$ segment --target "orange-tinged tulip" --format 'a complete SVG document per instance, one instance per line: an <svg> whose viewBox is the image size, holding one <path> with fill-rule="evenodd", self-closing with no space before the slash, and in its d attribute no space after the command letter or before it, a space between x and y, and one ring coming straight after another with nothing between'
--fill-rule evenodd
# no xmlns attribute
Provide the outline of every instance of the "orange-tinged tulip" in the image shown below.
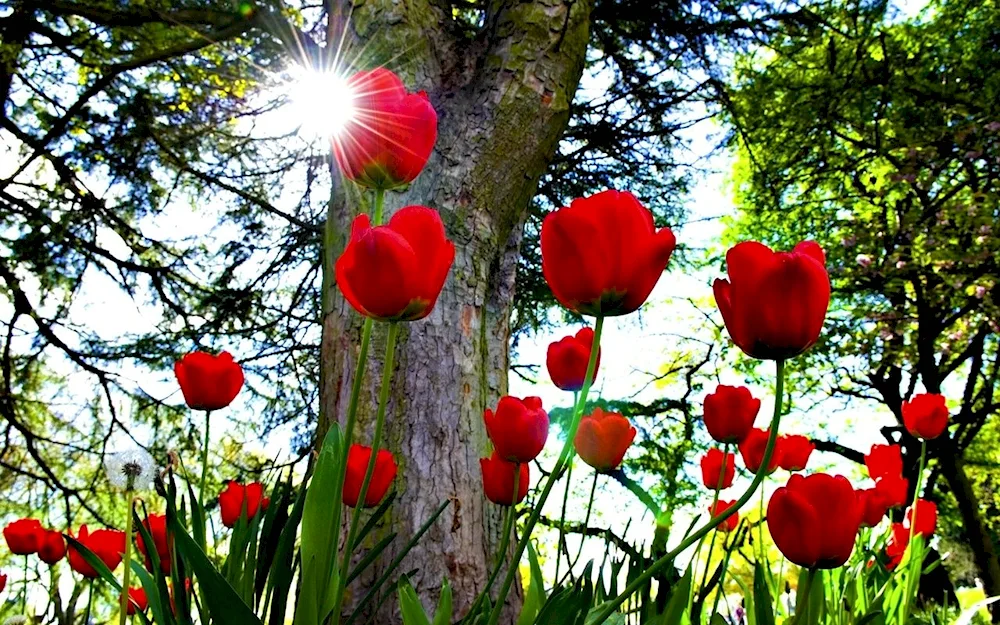
<svg viewBox="0 0 1000 625"><path fill-rule="evenodd" d="M606 472L616 469L621 463L627 450L632 443L637 432L628 419L618 413L605 411L600 408L595 408L592 413L582 418L574 441L575 449L582 460L599 472Z"/></svg>

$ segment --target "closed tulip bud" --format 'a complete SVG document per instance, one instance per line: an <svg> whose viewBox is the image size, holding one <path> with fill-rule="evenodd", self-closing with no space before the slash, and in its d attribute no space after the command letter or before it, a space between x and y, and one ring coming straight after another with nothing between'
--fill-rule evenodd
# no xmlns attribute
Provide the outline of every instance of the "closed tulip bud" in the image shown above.
<svg viewBox="0 0 1000 625"><path fill-rule="evenodd" d="M948 428L949 414L944 396L937 394L920 394L902 403L902 414L905 426L911 435L927 440L931 440L937 438Z"/></svg>
<svg viewBox="0 0 1000 625"><path fill-rule="evenodd" d="M258 482L253 482L244 486L234 481L230 481L225 489L219 496L220 513L222 522L226 527L234 527L240 518L245 513L248 520L252 520L260 510L266 510L269 505L269 499L264 496L264 489L262 484Z"/></svg>
<svg viewBox="0 0 1000 625"><path fill-rule="evenodd" d="M40 539L38 553L39 559L50 565L54 565L65 557L67 552L67 548L65 538L61 532L53 530L43 530Z"/></svg>
<svg viewBox="0 0 1000 625"><path fill-rule="evenodd" d="M414 321L424 318L432 311L444 285L455 255L455 247L446 237L444 226L437 211L421 206L407 206L397 211L386 225L372 227L368 215L357 216L353 224L351 238L335 265L337 283L346 300L361 314L376 319L392 321Z"/></svg>
<svg viewBox="0 0 1000 625"><path fill-rule="evenodd" d="M893 523L892 530L890 538L886 545L886 555L888 560L886 566L887 570L893 570L900 564L909 542L909 530L901 523Z"/></svg>
<svg viewBox="0 0 1000 625"><path fill-rule="evenodd" d="M89 533L87 525L82 525L76 538L81 545L88 549L112 571L121 563L125 547L126 536L124 532L116 530L99 529ZM98 573L71 544L68 548L68 559L71 569L85 577L92 579L99 577Z"/></svg>
<svg viewBox="0 0 1000 625"><path fill-rule="evenodd" d="M884 517L889 507L886 498L875 488L871 488L856 491L858 502L862 512L861 521L861 527L874 527L879 524Z"/></svg>
<svg viewBox="0 0 1000 625"><path fill-rule="evenodd" d="M550 344L547 351L546 366L551 379L558 388L568 391L579 391L583 386L594 337L594 332L590 327L582 329L574 335L567 336ZM600 350L599 348L594 374L595 379L600 363Z"/></svg>
<svg viewBox="0 0 1000 625"><path fill-rule="evenodd" d="M416 178L426 165L437 138L437 115L425 92L407 93L402 81L391 71L381 67L370 71L359 72L350 78L347 86L351 93L352 114L343 130L333 137L333 152L340 169L346 177L366 187L387 190L406 185Z"/></svg>
<svg viewBox="0 0 1000 625"><path fill-rule="evenodd" d="M543 221L540 238L543 274L556 299L565 307L580 314L594 316L614 316L628 314L638 309L645 302L666 266L675 245L675 237L668 228L656 230L651 213L631 193L609 190L584 198L575 199L570 205L550 213Z"/></svg>
<svg viewBox="0 0 1000 625"><path fill-rule="evenodd" d="M244 385L244 375L241 367L228 352L221 352L217 357L200 350L186 355L174 364L174 371L186 403L193 410L217 410L227 407L234 399Z"/></svg>
<svg viewBox="0 0 1000 625"><path fill-rule="evenodd" d="M632 443L637 432L628 419L618 413L604 411L600 408L595 408L592 413L582 418L574 441L575 449L582 460L599 472L607 472L615 469L620 465L627 450Z"/></svg>
<svg viewBox="0 0 1000 625"><path fill-rule="evenodd" d="M541 399L537 397L529 397L521 399L510 396L503 396L498 403L496 412L490 409L486 409L484 416L486 430L499 456L507 461L525 463L531 461L541 452L547 439L549 428L549 419L542 407Z"/></svg>
<svg viewBox="0 0 1000 625"><path fill-rule="evenodd" d="M888 475L877 480L875 488L881 495L888 508L898 508L904 506L909 502L908 487L908 480L900 475L892 476Z"/></svg>
<svg viewBox="0 0 1000 625"><path fill-rule="evenodd" d="M720 516L726 516L725 520L716 529L730 533L737 528L739 520L739 514L735 507L736 501L717 501L714 506L710 505L708 509L712 518L716 518Z"/></svg>
<svg viewBox="0 0 1000 625"><path fill-rule="evenodd" d="M480 461L485 495L490 501L499 505L508 506L520 503L526 497L529 486L529 469L527 463L516 463L505 460L494 451L490 458L482 458ZM516 499L514 494L515 483L515 470L518 474Z"/></svg>
<svg viewBox="0 0 1000 625"><path fill-rule="evenodd" d="M780 437L778 444L781 450L779 461L779 466L783 469L792 472L801 471L805 469L811 454L815 449L815 445L810 441L808 437L800 435L785 435Z"/></svg>
<svg viewBox="0 0 1000 625"><path fill-rule="evenodd" d="M150 514L143 524L153 540L155 552L159 561L160 569L165 575L169 575L171 571L171 547L173 543L172 536L168 539L166 516L162 514ZM152 572L152 561L149 551L140 532L137 537L137 548L144 558L146 568ZM235 501L227 501L225 512L228 518L236 504ZM237 484L236 487L227 487L227 498L234 498L239 487Z"/></svg>
<svg viewBox="0 0 1000 625"><path fill-rule="evenodd" d="M137 612L145 612L148 607L148 599L144 589L140 587L133 587L128 589L128 599L129 599L126 610L127 615L131 616Z"/></svg>
<svg viewBox="0 0 1000 625"><path fill-rule="evenodd" d="M712 448L702 458L700 462L704 486L711 490L727 488L732 485L735 474L735 455L731 453L725 453L718 449Z"/></svg>
<svg viewBox="0 0 1000 625"><path fill-rule="evenodd" d="M906 516L906 520L908 527L912 527L914 535L920 535L928 540L935 532L937 520L937 507L935 503L924 499L917 499L915 510L912 505L907 509Z"/></svg>
<svg viewBox="0 0 1000 625"><path fill-rule="evenodd" d="M7 525L3 531L4 538L12 554L17 555L28 555L38 552L42 536L44 531L39 520L33 519L19 519Z"/></svg>
<svg viewBox="0 0 1000 625"><path fill-rule="evenodd" d="M790 561L803 567L818 568L837 568L848 560L853 550L861 520L861 510L854 490L847 478L818 473L804 477L798 474L792 475L786 486L778 488L772 496L767 507L767 525L777 547Z"/></svg>
<svg viewBox="0 0 1000 625"><path fill-rule="evenodd" d="M901 476L903 471L903 462L900 445L873 444L869 453L864 458L870 479L875 480L888 476L893 477Z"/></svg>
<svg viewBox="0 0 1000 625"><path fill-rule="evenodd" d="M761 401L753 397L749 389L744 386L738 387L719 385L713 393L706 396L703 408L705 426L712 438L721 443L738 443L743 441L751 430L761 406Z"/></svg>
<svg viewBox="0 0 1000 625"><path fill-rule="evenodd" d="M747 469L755 474L760 470L769 437L769 430L754 428L739 445L740 454ZM769 462L765 472L769 474L775 470L780 464L782 451L779 438L776 442Z"/></svg>
<svg viewBox="0 0 1000 625"><path fill-rule="evenodd" d="M733 342L750 357L761 359L784 360L803 353L817 341L824 322L830 299L830 283L823 251L815 242L801 242L790 252L775 252L759 242L743 242L730 249L726 257L729 279L715 280L714 288L715 299Z"/></svg>
<svg viewBox="0 0 1000 625"><path fill-rule="evenodd" d="M363 482L373 450L369 447L357 444L353 444L349 450L347 462L347 472L343 492L343 503L352 508L357 507ZM384 449L380 449L376 457L375 466L363 504L366 509L379 505L385 497L397 474L397 465L392 453Z"/></svg>

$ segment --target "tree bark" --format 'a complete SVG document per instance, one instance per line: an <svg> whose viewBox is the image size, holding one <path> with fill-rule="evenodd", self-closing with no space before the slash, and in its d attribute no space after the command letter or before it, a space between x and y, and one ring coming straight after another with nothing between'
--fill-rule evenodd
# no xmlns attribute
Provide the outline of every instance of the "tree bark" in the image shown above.
<svg viewBox="0 0 1000 625"><path fill-rule="evenodd" d="M405 560L400 571L419 570L409 578L429 611L436 602L443 579L447 578L454 592L454 617L463 616L484 584L499 537L501 511L483 498L479 462L489 447L482 420L483 411L506 392L514 279L527 208L569 119L569 106L582 74L589 35L590 1L491 2L479 37L470 41L455 33L449 4L415 0L401 3L384 0L356 5L345 38L348 59L352 49L374 52L375 59L361 57L356 70L383 64L401 74L408 86L426 89L439 115L439 138L426 171L404 192L387 194L386 215L404 204L424 204L440 210L457 253L451 274L431 316L403 327L387 416L385 445L395 453L400 468L395 487L400 493L391 512L393 530L401 533L381 562L387 562L442 501L452 501L447 511ZM322 433L333 420L344 420L358 349L361 320L337 292L323 325ZM355 438L369 443L384 345L385 328L376 323ZM358 206L346 184L335 191L331 214L338 228L334 253L342 249ZM388 601L375 622L399 623L395 601ZM348 603L361 597L372 580L369 576L353 583ZM521 602L518 586L502 623L513 623ZM332 23L331 36L341 30Z"/></svg>

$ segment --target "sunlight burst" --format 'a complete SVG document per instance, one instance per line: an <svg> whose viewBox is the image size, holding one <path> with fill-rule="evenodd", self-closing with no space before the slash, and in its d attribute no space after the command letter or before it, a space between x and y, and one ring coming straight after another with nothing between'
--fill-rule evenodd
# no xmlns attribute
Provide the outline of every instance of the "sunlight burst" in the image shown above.
<svg viewBox="0 0 1000 625"><path fill-rule="evenodd" d="M331 138L342 132L354 116L356 111L354 101L356 97L346 77L327 71L319 71L298 67L292 72L293 78L289 85L289 114L300 126L300 133L319 138Z"/></svg>

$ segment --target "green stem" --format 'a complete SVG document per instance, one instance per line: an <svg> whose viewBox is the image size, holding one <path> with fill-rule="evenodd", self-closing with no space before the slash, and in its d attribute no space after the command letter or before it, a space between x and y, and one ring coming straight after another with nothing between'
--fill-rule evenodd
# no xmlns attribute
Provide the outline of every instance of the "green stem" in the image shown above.
<svg viewBox="0 0 1000 625"><path fill-rule="evenodd" d="M372 477L374 473L383 431L387 404L390 391L395 357L395 348L400 327L396 321L389 324L380 393L370 457L357 501L352 514L350 526L343 555L334 612L336 621L339 622L339 615L345 589L345 581L348 575L353 546L359 527L361 515ZM345 453L345 468L346 466L346 451Z"/></svg>
<svg viewBox="0 0 1000 625"><path fill-rule="evenodd" d="M383 215L384 207L385 189L377 188L375 191L375 195L374 210L372 220L372 225L375 226L381 225Z"/></svg>
<svg viewBox="0 0 1000 625"><path fill-rule="evenodd" d="M211 410L205 410L205 431L202 455L202 467L199 494L199 499L203 510L205 509L205 505L208 465L210 426L210 420Z"/></svg>
<svg viewBox="0 0 1000 625"><path fill-rule="evenodd" d="M125 535L125 550L123 556L124 567L122 585L122 590L120 600L120 612L119 625L125 625L127 616L127 610L129 599L130 574L131 570L130 562L132 543L133 515L133 508L134 502L131 488L125 494L128 502L128 506Z"/></svg>
<svg viewBox="0 0 1000 625"><path fill-rule="evenodd" d="M906 592L902 606L903 610L901 622L905 623L909 618L913 596L916 592L919 585L919 580L922 570L922 563L913 564L912 560L914 555L912 546L916 527L918 504L920 497L924 473L926 465L926 458L927 444L926 440L922 440L921 451L917 480L913 502L911 508L909 533L907 547L910 552L909 572L907 577ZM918 583L912 582L915 577ZM916 576L912 573L916 569Z"/></svg>
<svg viewBox="0 0 1000 625"><path fill-rule="evenodd" d="M584 532L589 525L589 521L595 496L597 483L600 473L595 471L586 511L583 527ZM582 533L577 553L570 565L565 576L572 577L572 571L580 559L586 537L586 533ZM558 583L561 584L563 580L559 580Z"/></svg>
<svg viewBox="0 0 1000 625"><path fill-rule="evenodd" d="M817 573L817 569L811 567L807 569L807 573L801 587L797 589L796 611L794 621L794 625L808 625L812 621L810 596L815 577Z"/></svg>
<svg viewBox="0 0 1000 625"><path fill-rule="evenodd" d="M94 586L95 578L91 578L89 584L88 595L88 599L84 621L84 625L90 625L90 619L92 607L94 592Z"/></svg>
<svg viewBox="0 0 1000 625"><path fill-rule="evenodd" d="M714 517L716 506L719 500L719 495L725 481L726 470L727 466L729 444L725 443L723 447L723 452L722 469L716 487L713 492L713 499L711 507L709 509L709 515ZM705 567L703 571L701 583L699 587L703 594L707 578L716 539L716 533L711 534L708 556L705 562ZM702 547L702 542L700 540L692 562L692 566L697 566L697 558ZM694 587L692 584L691 600L693 603L694 591Z"/></svg>
<svg viewBox="0 0 1000 625"><path fill-rule="evenodd" d="M784 568L786 559L783 555L779 569L779 575L775 587L776 591L775 594L776 598L775 609L775 614L779 614L779 611L783 613L784 609L781 602L781 598L784 594L784 592L780 587L784 579Z"/></svg>
<svg viewBox="0 0 1000 625"><path fill-rule="evenodd" d="M533 529L540 518L543 506L554 486L555 482L574 451L573 441L579 425L594 375L604 321L604 317L598 316L596 320L592 347L584 382L564 444L556 464L545 485L530 515L516 549L512 563L507 572L495 605L488 621L488 625L497 625L503 608L505 599L510 589L517 571L517 566L525 550Z"/></svg>
<svg viewBox="0 0 1000 625"><path fill-rule="evenodd" d="M717 613L719 601L724 592L724 582L731 554L735 546L735 542L727 547L722 566L718 586L713 604L712 612L709 616L710 620L715 613Z"/></svg>
<svg viewBox="0 0 1000 625"><path fill-rule="evenodd" d="M515 463L512 503L508 508L505 517L500 545L496 555L494 566L484 588L467 614L474 618L480 606L490 592L502 566L507 549L508 549L515 516L516 503L518 491L520 474L519 463Z"/></svg>
<svg viewBox="0 0 1000 625"><path fill-rule="evenodd" d="M602 623L629 597L640 589L662 569L673 562L677 555L695 543L723 522L722 516L712 519L703 527L691 534L674 549L651 564L648 568L633 579L619 595L607 603L589 622ZM770 432L762 461L762 468L766 468L772 457L777 438L781 415L780 402L775 402L775 408L770 427ZM760 470L756 475L748 488L735 504L737 510L741 508L750 500L765 477L765 470ZM784 378L784 361L776 360L777 372L775 390L775 397L782 397Z"/></svg>
<svg viewBox="0 0 1000 625"><path fill-rule="evenodd" d="M22 586L22 608L21 612L27 617L27 605L28 583L28 560L29 556L25 554L24 559Z"/></svg>
<svg viewBox="0 0 1000 625"><path fill-rule="evenodd" d="M562 552L562 547L564 539L564 526L568 499L572 478L573 462L571 461L568 465L566 473L566 485L564 491L564 496L562 504L557 545L557 557L553 579L558 580L559 578L560 561Z"/></svg>

